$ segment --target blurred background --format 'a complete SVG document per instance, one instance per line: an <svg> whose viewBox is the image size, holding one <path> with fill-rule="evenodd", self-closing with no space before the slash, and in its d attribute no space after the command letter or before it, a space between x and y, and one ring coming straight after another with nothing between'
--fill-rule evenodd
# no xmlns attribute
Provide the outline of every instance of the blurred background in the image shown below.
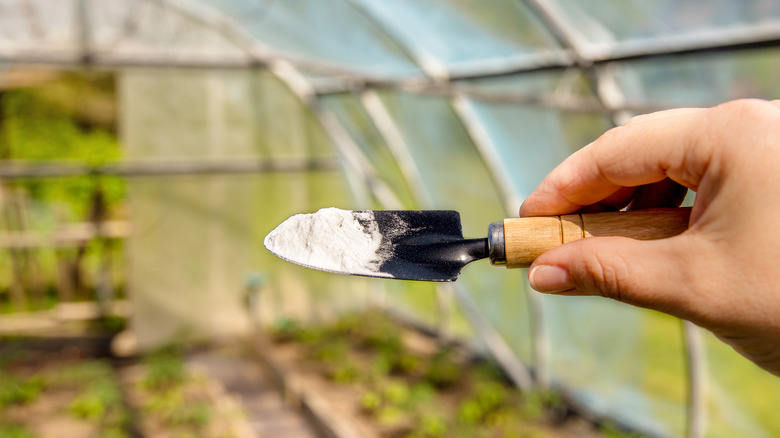
<svg viewBox="0 0 780 438"><path fill-rule="evenodd" d="M525 270L496 269L485 262L469 265L456 283L438 284L345 277L301 268L275 258L262 247L262 237L289 216L326 207L349 209L452 209L460 212L466 237L485 237L488 224L515 215L523 198L565 157L633 115L682 106L710 106L737 97L780 98L780 3L772 0L653 1L497 0L0 0L0 436L480 436L536 436L772 437L780 435L780 381L746 361L706 331L661 314L595 298L540 296L528 288ZM352 394L353 402L336 406L337 415L315 415L330 398L288 382L297 376L325 394ZM274 385L285 388L288 403L276 400ZM362 426L328 424L339 415ZM441 408L420 408L449 393Z"/></svg>

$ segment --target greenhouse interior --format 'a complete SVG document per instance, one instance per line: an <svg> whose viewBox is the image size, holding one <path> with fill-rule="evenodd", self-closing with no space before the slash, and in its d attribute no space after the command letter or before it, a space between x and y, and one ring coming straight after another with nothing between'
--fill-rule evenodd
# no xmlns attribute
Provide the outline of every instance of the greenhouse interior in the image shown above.
<svg viewBox="0 0 780 438"><path fill-rule="evenodd" d="M698 326L664 314L601 298L542 295L529 288L527 269L502 269L483 260L467 265L456 282L428 282L336 275L283 261L263 247L263 238L288 217L332 207L348 210L453 210L460 213L465 238L485 238L490 223L517 216L520 203L567 156L636 115L680 107L709 107L737 98L780 99L780 3L773 0L649 1L491 0L0 0L0 433L3 437L572 437L771 437L780 435L780 381Z"/></svg>

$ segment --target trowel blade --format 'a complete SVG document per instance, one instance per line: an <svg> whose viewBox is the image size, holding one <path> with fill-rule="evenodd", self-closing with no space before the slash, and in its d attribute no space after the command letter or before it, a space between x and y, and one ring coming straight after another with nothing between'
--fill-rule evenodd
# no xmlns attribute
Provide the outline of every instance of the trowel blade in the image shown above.
<svg viewBox="0 0 780 438"><path fill-rule="evenodd" d="M264 244L269 251L283 259L303 266L333 273L374 277L430 281L455 281L462 268L470 262L488 256L487 239L463 239L459 212L454 211L434 210L371 210L355 211L327 208L314 213L291 216L265 237Z"/></svg>

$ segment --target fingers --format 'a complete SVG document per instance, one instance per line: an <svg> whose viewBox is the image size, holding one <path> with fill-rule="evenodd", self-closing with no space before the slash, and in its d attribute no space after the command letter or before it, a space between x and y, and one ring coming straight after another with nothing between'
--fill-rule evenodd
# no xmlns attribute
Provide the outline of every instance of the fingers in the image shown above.
<svg viewBox="0 0 780 438"><path fill-rule="evenodd" d="M687 188L669 179L665 179L661 181L653 184L637 187L628 210L636 210L652 208L668 208L679 207L683 202L688 191Z"/></svg>
<svg viewBox="0 0 780 438"><path fill-rule="evenodd" d="M549 174L536 190L525 200L520 210L520 216L563 214L579 210L583 206L597 203L616 194L622 187L632 187L659 182L667 178L685 187L696 188L710 157L705 109L686 108L666 111L636 117L623 126L610 130L594 142L573 154Z"/></svg>
<svg viewBox="0 0 780 438"><path fill-rule="evenodd" d="M657 310L696 321L696 314L702 310L701 305L695 303L695 297L680 292L692 284L693 279L689 277L690 270L684 269L690 252L688 237L678 236L672 238L654 241L642 241L618 237L597 237L579 240L556 248L545 253L534 262L529 271L529 280L532 287L542 292L566 295L588 295L603 296L634 305Z"/></svg>

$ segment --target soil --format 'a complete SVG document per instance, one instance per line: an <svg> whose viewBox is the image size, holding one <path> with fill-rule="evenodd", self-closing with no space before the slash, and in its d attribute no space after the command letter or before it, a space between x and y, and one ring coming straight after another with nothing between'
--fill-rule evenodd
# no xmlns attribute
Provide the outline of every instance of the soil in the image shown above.
<svg viewBox="0 0 780 438"><path fill-rule="evenodd" d="M75 347L49 348L27 348L22 342L10 350L7 342L0 351L0 437L29 438L80 438L91 437L114 438L132 437L159 438L197 437L242 438L248 436L241 427L245 424L240 404L228 402L224 393L217 384L204 374L186 366L184 357L169 357L163 368L145 361L120 367L109 359L91 357L92 350ZM155 368L163 383L155 386L146 384Z"/></svg>
<svg viewBox="0 0 780 438"><path fill-rule="evenodd" d="M40 388L27 391L27 401L13 401L9 399L0 404L0 426L0 435L5 434L22 437L37 437L80 438L101 435L101 423L74 415L71 406L84 389L60 378L62 371L71 369L90 360L85 358L83 349L71 348L56 352L17 350L12 353L4 352L1 368L6 389L13 384L24 388L24 382L40 381Z"/></svg>
<svg viewBox="0 0 780 438"><path fill-rule="evenodd" d="M338 422L348 424L356 436L383 438L493 437L574 438L604 437L606 433L580 417L573 415L553 397L544 398L545 394L521 394L493 365L476 362L467 355L448 349L444 352L434 339L397 326L391 327L382 322L376 327L376 319L385 316L372 314L366 317L372 321L363 326L366 320L347 322L354 327L345 330L341 321L330 327L272 332L271 340L264 347L263 355L283 374L288 386L307 396L313 395L328 405L326 416L338 417ZM384 354L382 342L392 344L396 332L402 347L390 349L411 364L406 370L393 366L384 374L377 371L378 356ZM367 339L376 336L375 329L389 332L373 346ZM423 389L429 390L425 400L414 402L415 394ZM403 399L396 404L388 400L394 397ZM440 369L441 375L435 376L434 369ZM436 368L434 362L447 365ZM490 402L490 394L499 401ZM611 432L609 436L620 436Z"/></svg>

